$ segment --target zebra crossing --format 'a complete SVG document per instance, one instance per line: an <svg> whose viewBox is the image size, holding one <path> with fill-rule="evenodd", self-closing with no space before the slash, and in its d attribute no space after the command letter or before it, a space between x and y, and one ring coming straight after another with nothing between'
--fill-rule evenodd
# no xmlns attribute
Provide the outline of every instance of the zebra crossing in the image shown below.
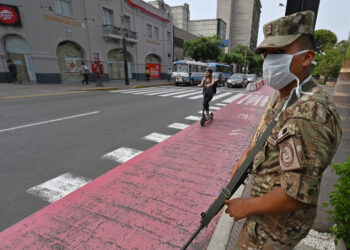
<svg viewBox="0 0 350 250"><path fill-rule="evenodd" d="M166 97L170 97L178 99L184 98L190 100L198 100L203 98L202 89L189 88L169 87L150 87L152 88L131 89L110 91L110 93L124 94L139 95L151 96ZM222 90L218 89L218 92L213 96L212 102L220 102L220 106L224 106L227 104L235 102L240 105L263 106L267 104L269 96L265 96L260 94L249 93L243 92L235 92Z"/></svg>

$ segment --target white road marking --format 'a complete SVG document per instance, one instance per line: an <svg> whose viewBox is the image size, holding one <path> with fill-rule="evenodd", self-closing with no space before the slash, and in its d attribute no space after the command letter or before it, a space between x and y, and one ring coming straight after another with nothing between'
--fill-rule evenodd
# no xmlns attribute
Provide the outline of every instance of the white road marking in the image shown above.
<svg viewBox="0 0 350 250"><path fill-rule="evenodd" d="M210 111L215 110L219 110L223 107L217 107L213 106L212 108L211 105L209 109ZM202 112L202 110L197 113L200 113L201 115Z"/></svg>
<svg viewBox="0 0 350 250"><path fill-rule="evenodd" d="M187 99L195 100L198 99L203 98L203 94L201 94L194 96Z"/></svg>
<svg viewBox="0 0 350 250"><path fill-rule="evenodd" d="M152 93L160 91L163 91L163 89L148 89L150 90L143 91L139 90L139 91L130 92L129 94L137 95L141 95L145 94Z"/></svg>
<svg viewBox="0 0 350 250"><path fill-rule="evenodd" d="M244 131L241 129L235 129L237 130L232 130L230 134L230 136L234 135L238 135L243 133Z"/></svg>
<svg viewBox="0 0 350 250"><path fill-rule="evenodd" d="M181 123L174 123L172 124L171 124L167 127L181 130L185 129L191 125L189 125Z"/></svg>
<svg viewBox="0 0 350 250"><path fill-rule="evenodd" d="M70 173L66 173L59 176L27 190L26 192L30 194L38 197L50 203L52 203L58 200L80 188L90 182L91 180L87 178L83 177L75 176Z"/></svg>
<svg viewBox="0 0 350 250"><path fill-rule="evenodd" d="M269 96L265 96L261 103L260 102L260 106L265 106L267 103L269 99Z"/></svg>
<svg viewBox="0 0 350 250"><path fill-rule="evenodd" d="M239 101L238 100L237 104L240 104L247 100L247 99L251 97L251 95L247 95Z"/></svg>
<svg viewBox="0 0 350 250"><path fill-rule="evenodd" d="M169 138L170 136L171 138L171 135L167 135L154 132L149 135L145 136L143 139L156 142L159 143Z"/></svg>
<svg viewBox="0 0 350 250"><path fill-rule="evenodd" d="M227 103L231 103L240 98L244 96L245 95L247 95L243 93L239 93L235 95L234 96L223 101L221 102Z"/></svg>
<svg viewBox="0 0 350 250"><path fill-rule="evenodd" d="M186 93L181 95L175 96L173 97L176 98L181 98L193 95L201 93L201 91L195 91L197 92Z"/></svg>
<svg viewBox="0 0 350 250"><path fill-rule="evenodd" d="M214 101L220 99L228 95L232 95L232 92L225 92L223 93L218 95L214 95L213 99L211 100Z"/></svg>
<svg viewBox="0 0 350 250"><path fill-rule="evenodd" d="M52 123L61 121L65 120L72 119L80 117L92 115L100 113L100 111L93 111L95 112L90 112L88 113L71 116L67 117L59 118L51 120L35 123L30 124L21 126L14 127L6 129L0 130L0 133L11 131L24 128L31 127L44 124Z"/></svg>
<svg viewBox="0 0 350 250"><path fill-rule="evenodd" d="M162 88L153 87L151 88L144 88L134 89L130 89L118 90L110 91L110 93L126 93L138 91L144 91L155 90L160 89Z"/></svg>
<svg viewBox="0 0 350 250"><path fill-rule="evenodd" d="M184 119L190 120L197 121L201 120L201 117L197 116L189 116Z"/></svg>
<svg viewBox="0 0 350 250"><path fill-rule="evenodd" d="M254 104L252 105L257 106L260 101L261 101L264 96L262 95L260 95L254 103Z"/></svg>
<svg viewBox="0 0 350 250"><path fill-rule="evenodd" d="M143 151L138 150L130 148L124 147L122 147L109 153L103 156L102 155L102 159L107 159L112 160L119 163L124 163L138 155L142 153Z"/></svg>
<svg viewBox="0 0 350 250"><path fill-rule="evenodd" d="M152 96L153 95L157 95L161 94L170 93L174 92L174 90L163 90L165 89L151 93L145 94L148 95Z"/></svg>
<svg viewBox="0 0 350 250"><path fill-rule="evenodd" d="M249 105L253 103L257 100L259 95L253 95L243 104L245 105Z"/></svg>
<svg viewBox="0 0 350 250"><path fill-rule="evenodd" d="M192 90L184 90L186 91L181 90L183 91L179 91L168 94L160 95L162 97L172 96L185 93L189 93L189 91L194 91Z"/></svg>
<svg viewBox="0 0 350 250"><path fill-rule="evenodd" d="M226 106L228 104L226 103L218 103L214 105L221 106Z"/></svg>

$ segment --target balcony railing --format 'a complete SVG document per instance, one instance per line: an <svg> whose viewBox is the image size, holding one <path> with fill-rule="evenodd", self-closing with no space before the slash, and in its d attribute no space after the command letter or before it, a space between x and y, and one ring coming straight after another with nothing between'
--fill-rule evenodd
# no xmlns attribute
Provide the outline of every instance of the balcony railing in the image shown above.
<svg viewBox="0 0 350 250"><path fill-rule="evenodd" d="M113 35L118 36L118 39L121 39L123 34L122 33L123 29L112 25L102 25L103 29L103 33L106 35ZM132 31L128 29L124 29L124 34L126 39L138 40L137 39L137 32Z"/></svg>

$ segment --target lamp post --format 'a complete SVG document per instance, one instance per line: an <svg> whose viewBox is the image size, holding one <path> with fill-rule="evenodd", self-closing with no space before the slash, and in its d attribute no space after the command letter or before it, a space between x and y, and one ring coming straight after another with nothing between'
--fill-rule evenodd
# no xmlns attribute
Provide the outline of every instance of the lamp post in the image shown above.
<svg viewBox="0 0 350 250"><path fill-rule="evenodd" d="M129 85L128 69L127 60L126 40L125 37L124 19L123 6L123 1L125 0L120 0L121 2L121 15L122 33L122 47L123 53L124 69L125 81L125 85Z"/></svg>

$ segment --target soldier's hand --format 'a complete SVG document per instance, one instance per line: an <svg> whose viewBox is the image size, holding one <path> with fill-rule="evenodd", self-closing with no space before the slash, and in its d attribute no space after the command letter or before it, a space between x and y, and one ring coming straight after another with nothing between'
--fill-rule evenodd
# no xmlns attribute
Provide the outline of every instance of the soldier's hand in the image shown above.
<svg viewBox="0 0 350 250"><path fill-rule="evenodd" d="M228 206L226 210L225 209L225 213L229 214L232 218L233 216L235 221L248 217L247 216L244 202L245 200L241 198L237 198L237 199L230 200L226 200L225 203Z"/></svg>

